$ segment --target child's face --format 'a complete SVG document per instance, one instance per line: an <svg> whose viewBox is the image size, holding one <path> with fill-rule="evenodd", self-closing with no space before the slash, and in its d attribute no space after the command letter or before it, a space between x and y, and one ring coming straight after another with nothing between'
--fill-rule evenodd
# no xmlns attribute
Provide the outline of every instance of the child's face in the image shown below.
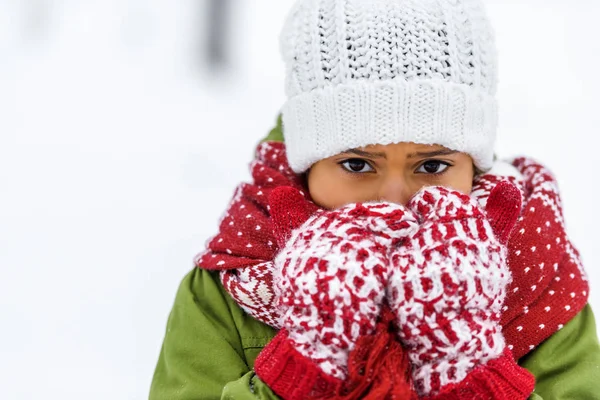
<svg viewBox="0 0 600 400"><path fill-rule="evenodd" d="M348 151L320 161L313 165L308 173L308 185L311 196L318 205L328 209L335 209L350 203L377 201L386 201L405 205L415 193L425 186L446 186L467 194L471 192L475 170L471 157L464 153L455 152L439 145L423 145L411 143L400 143L388 145L374 145Z"/></svg>

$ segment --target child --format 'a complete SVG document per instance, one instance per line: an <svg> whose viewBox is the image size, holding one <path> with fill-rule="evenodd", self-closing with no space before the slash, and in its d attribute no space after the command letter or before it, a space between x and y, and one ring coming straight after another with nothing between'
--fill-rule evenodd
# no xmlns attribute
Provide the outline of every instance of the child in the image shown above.
<svg viewBox="0 0 600 400"><path fill-rule="evenodd" d="M151 390L150 399L277 399L333 398L402 399L600 399L600 354L592 312L587 304L588 284L578 254L566 235L556 182L546 168L524 157L506 162L493 161L496 124L496 60L492 32L479 0L299 0L287 20L280 40L287 69L286 102L278 125L258 148L252 167L253 184L241 184L208 249L197 258L197 267L182 282L171 314Z"/></svg>

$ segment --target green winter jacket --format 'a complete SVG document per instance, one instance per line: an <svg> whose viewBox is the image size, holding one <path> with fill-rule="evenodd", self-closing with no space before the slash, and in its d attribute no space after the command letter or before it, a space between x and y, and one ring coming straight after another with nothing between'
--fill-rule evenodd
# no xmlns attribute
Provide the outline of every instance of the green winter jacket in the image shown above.
<svg viewBox="0 0 600 400"><path fill-rule="evenodd" d="M150 391L150 400L181 400L234 399L238 400L277 399L270 389L253 374L253 367L255 359L264 346L274 337L276 331L246 314L222 287L217 273L195 268L182 281L169 317L165 336ZM536 376L536 389L530 400L587 400L600 399L600 348L597 337L594 317L589 304L569 323L527 356L518 362Z"/></svg>

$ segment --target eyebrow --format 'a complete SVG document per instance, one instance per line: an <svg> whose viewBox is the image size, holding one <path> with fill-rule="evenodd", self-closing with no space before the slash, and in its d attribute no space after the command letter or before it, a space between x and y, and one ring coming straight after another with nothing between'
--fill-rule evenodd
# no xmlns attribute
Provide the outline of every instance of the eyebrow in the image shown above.
<svg viewBox="0 0 600 400"><path fill-rule="evenodd" d="M342 154L347 154L349 153L364 157L378 158L382 158L386 159L387 158L385 153L383 152L370 152L357 149L351 149L346 151Z"/></svg>
<svg viewBox="0 0 600 400"><path fill-rule="evenodd" d="M429 158L434 157L451 155L459 153L458 151L447 149L442 149L429 152L418 152L412 153L407 156L408 159L421 158ZM387 157L384 152L370 152L358 149L350 149L341 154L354 154L362 157L381 158L386 159Z"/></svg>
<svg viewBox="0 0 600 400"><path fill-rule="evenodd" d="M408 159L419 158L427 158L441 156L453 155L454 154L459 153L458 151L447 149L440 149L442 150L437 150L429 152L418 152L412 153L407 156Z"/></svg>

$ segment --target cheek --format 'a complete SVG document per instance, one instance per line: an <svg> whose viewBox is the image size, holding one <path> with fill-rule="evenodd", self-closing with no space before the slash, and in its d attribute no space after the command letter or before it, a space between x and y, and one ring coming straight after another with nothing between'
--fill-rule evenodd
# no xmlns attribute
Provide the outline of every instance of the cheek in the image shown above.
<svg viewBox="0 0 600 400"><path fill-rule="evenodd" d="M333 167L328 168L318 167L314 167L308 172L307 179L308 187L311 197L316 204L327 209L334 209L339 208L347 204L364 201L364 198L369 196L365 192L363 185L359 185L354 181L345 176L342 172L338 171Z"/></svg>
<svg viewBox="0 0 600 400"><path fill-rule="evenodd" d="M450 182L448 182L448 186L449 186L456 190L468 195L471 193L473 185L474 173L474 168L470 165L468 165L455 172L452 177Z"/></svg>
<svg viewBox="0 0 600 400"><path fill-rule="evenodd" d="M462 164L458 163L445 174L439 177L431 177L424 175L414 176L415 182L419 182L419 185L411 187L412 190L416 192L413 195L424 186L441 186L455 190L467 195L470 195L473 187L474 171L473 167L468 163Z"/></svg>
<svg viewBox="0 0 600 400"><path fill-rule="evenodd" d="M339 202L343 200L344 189L342 184L337 180L318 171L311 171L308 176L308 187L311 197L316 204L324 208L329 209L337 208Z"/></svg>
<svg viewBox="0 0 600 400"><path fill-rule="evenodd" d="M455 189L466 195L470 195L472 191L472 179L466 182L463 182L456 187Z"/></svg>

